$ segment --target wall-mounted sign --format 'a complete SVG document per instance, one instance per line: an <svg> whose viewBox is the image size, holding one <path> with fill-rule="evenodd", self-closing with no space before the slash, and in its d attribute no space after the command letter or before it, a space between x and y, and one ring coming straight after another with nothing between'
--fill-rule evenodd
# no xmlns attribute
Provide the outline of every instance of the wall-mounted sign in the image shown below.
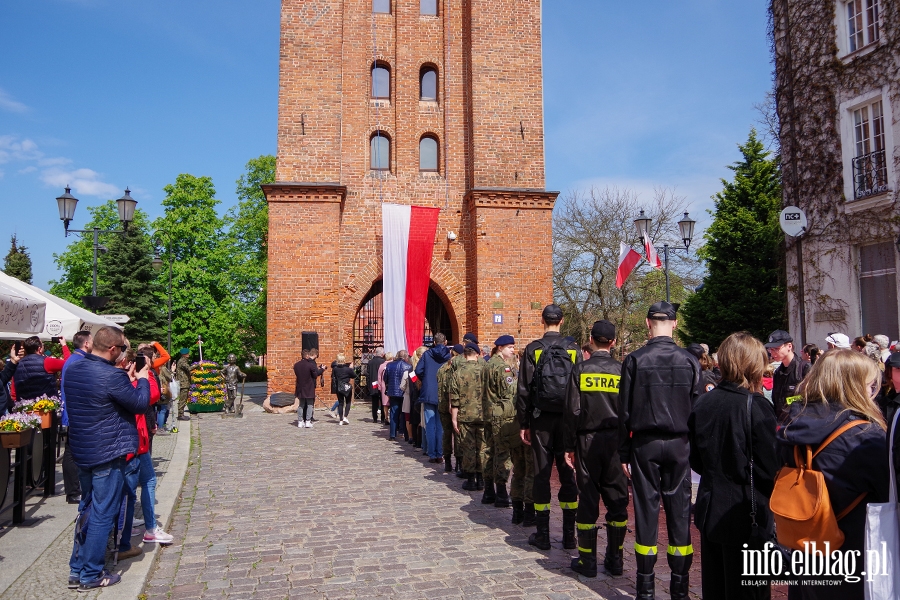
<svg viewBox="0 0 900 600"><path fill-rule="evenodd" d="M503 323L503 315L501 314L493 314L493 324L497 325Z"/></svg>

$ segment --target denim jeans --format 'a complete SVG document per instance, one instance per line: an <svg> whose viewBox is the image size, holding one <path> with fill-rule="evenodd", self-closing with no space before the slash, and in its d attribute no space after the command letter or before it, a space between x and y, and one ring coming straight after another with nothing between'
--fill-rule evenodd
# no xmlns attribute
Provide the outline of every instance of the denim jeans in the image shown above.
<svg viewBox="0 0 900 600"><path fill-rule="evenodd" d="M315 398L309 399L299 398L298 415L298 422L311 421L313 417Z"/></svg>
<svg viewBox="0 0 900 600"><path fill-rule="evenodd" d="M436 405L428 404L424 404L425 430L425 436L427 440L427 452L430 458L436 458L441 457L443 431Z"/></svg>
<svg viewBox="0 0 900 600"><path fill-rule="evenodd" d="M135 459L127 462L123 456L109 462L98 465L90 469L79 469L79 478L82 490L82 505L78 508L83 510L83 505L87 498L91 497L91 512L84 545L74 542L70 563L70 576L78 576L81 583L88 583L99 578L104 570L107 544L110 533L119 514L125 489L130 486L132 490L137 484L139 461ZM130 525L126 524L127 531L122 534L130 536Z"/></svg>
<svg viewBox="0 0 900 600"><path fill-rule="evenodd" d="M347 418L349 414L350 409L352 400L352 394L349 393L345 394L337 394L339 409L339 417L343 418Z"/></svg>
<svg viewBox="0 0 900 600"><path fill-rule="evenodd" d="M160 429L164 429L169 413L170 409L169 404L157 404L157 427Z"/></svg>
<svg viewBox="0 0 900 600"><path fill-rule="evenodd" d="M389 437L392 439L396 437L400 431L400 424L402 420L402 414L401 410L403 401L403 396L399 397L389 397L390 417Z"/></svg>
<svg viewBox="0 0 900 600"><path fill-rule="evenodd" d="M155 520L155 493L157 482L157 477L153 466L151 453L147 452L138 456L140 463L140 472L138 481L141 487L141 501L146 530L151 531L155 529L157 524Z"/></svg>

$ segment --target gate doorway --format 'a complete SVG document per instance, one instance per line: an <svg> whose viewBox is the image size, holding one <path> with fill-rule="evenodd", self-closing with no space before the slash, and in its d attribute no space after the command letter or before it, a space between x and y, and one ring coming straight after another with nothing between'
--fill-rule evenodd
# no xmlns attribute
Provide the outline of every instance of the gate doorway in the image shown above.
<svg viewBox="0 0 900 600"><path fill-rule="evenodd" d="M383 302L383 280L377 280L362 302L354 323L353 354L354 365L359 376L356 381L355 397L358 399L368 395L369 384L366 380L366 367L376 348L384 345ZM434 333L442 332L450 341L452 334L452 326L450 313L434 289L429 287L424 322L422 326L422 336L420 344L431 347Z"/></svg>

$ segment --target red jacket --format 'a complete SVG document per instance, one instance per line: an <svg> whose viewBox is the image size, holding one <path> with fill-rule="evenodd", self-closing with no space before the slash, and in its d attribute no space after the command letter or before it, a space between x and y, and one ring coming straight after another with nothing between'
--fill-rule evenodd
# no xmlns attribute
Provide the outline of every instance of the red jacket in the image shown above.
<svg viewBox="0 0 900 600"><path fill-rule="evenodd" d="M145 414L136 414L135 419L138 432L139 443L137 455L148 453L150 449L150 435ZM150 404L151 406L158 402L160 398L160 391L158 383L156 379L153 375L148 375L148 381L150 388ZM130 460L136 455L128 454L126 460ZM137 388L137 379L132 384Z"/></svg>

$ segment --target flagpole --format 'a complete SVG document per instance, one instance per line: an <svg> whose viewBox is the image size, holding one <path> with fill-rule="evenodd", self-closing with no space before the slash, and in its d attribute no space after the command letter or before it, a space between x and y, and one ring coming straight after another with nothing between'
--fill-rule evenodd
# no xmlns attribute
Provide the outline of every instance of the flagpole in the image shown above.
<svg viewBox="0 0 900 600"><path fill-rule="evenodd" d="M664 244L664 270L665 274L666 294L666 301L670 303L670 293L669 270L669 258L668 251L669 247L668 244Z"/></svg>

